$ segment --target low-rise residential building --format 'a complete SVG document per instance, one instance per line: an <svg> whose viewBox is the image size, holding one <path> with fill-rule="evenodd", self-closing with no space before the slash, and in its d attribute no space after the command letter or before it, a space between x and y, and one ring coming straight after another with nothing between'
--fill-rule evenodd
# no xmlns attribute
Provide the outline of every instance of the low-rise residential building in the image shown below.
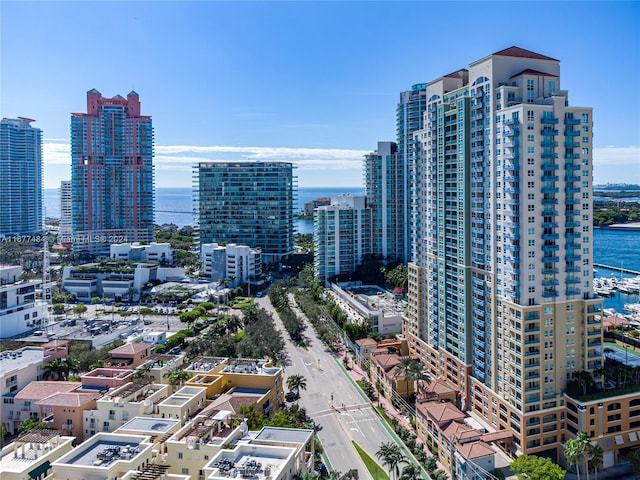
<svg viewBox="0 0 640 480"><path fill-rule="evenodd" d="M83 388L91 389L92 388L99 391L119 387L132 381L134 370L116 368L97 368L80 376Z"/></svg>
<svg viewBox="0 0 640 480"><path fill-rule="evenodd" d="M260 480L282 480L296 478L302 478L307 472L313 472L314 446L314 430L271 427L264 427L258 432L248 432L245 424L242 441L236 443L233 449L222 449L204 467L204 479L209 480L227 480L234 477L253 478Z"/></svg>
<svg viewBox="0 0 640 480"><path fill-rule="evenodd" d="M377 348L377 341L371 338L362 338L364 339L359 339L354 342L354 346L357 364L364 365L365 362L370 359L371 352Z"/></svg>
<svg viewBox="0 0 640 480"><path fill-rule="evenodd" d="M135 417L147 415L159 415L158 404L169 396L171 392L170 386L165 384L155 384L151 380L137 379L118 388L113 389L96 401L96 409L86 410L83 417L85 434L92 435L100 431L105 432L112 432L121 427Z"/></svg>
<svg viewBox="0 0 640 480"><path fill-rule="evenodd" d="M85 410L91 410L96 408L96 400L101 397L101 393L96 391L87 391L79 388L71 391L54 393L36 402L40 409L40 417L41 421L51 428L61 430L64 434L75 437L79 441L81 441L89 436L84 434L84 429L83 414Z"/></svg>
<svg viewBox="0 0 640 480"><path fill-rule="evenodd" d="M220 451L223 446L231 444L242 438L242 426L233 427L233 412L206 407L193 419L177 432L165 441L164 446L166 450L166 462L169 466L169 473L184 473L195 474L200 470Z"/></svg>
<svg viewBox="0 0 640 480"><path fill-rule="evenodd" d="M39 401L50 397L55 394L72 392L82 386L77 382L55 381L32 381L18 392L14 396L10 405L5 405L7 416L5 428L8 433L13 434L17 433L20 423L28 418L36 420L43 418Z"/></svg>
<svg viewBox="0 0 640 480"><path fill-rule="evenodd" d="M42 345L47 362L57 359L59 360L67 357L68 353L69 341L67 340L56 339Z"/></svg>
<svg viewBox="0 0 640 480"><path fill-rule="evenodd" d="M35 429L20 436L1 450L0 455L0 480L42 480L51 473L51 463L72 450L75 438L70 436L62 436L60 431L47 429Z"/></svg>
<svg viewBox="0 0 640 480"><path fill-rule="evenodd" d="M158 415L162 418L171 418L180 420L183 425L194 415L205 407L206 395L206 389L201 387L191 386L188 385L181 388L158 404Z"/></svg>
<svg viewBox="0 0 640 480"><path fill-rule="evenodd" d="M347 307L347 311L354 314L350 320L355 322L364 319L370 321L372 330L386 336L386 335L402 332L402 317L405 307L404 302L380 287L375 285L363 285L359 282L351 283L331 284L331 293L337 297Z"/></svg>
<svg viewBox="0 0 640 480"><path fill-rule="evenodd" d="M175 251L169 243L160 243L152 242L149 244L142 244L136 242L132 243L110 244L110 259L129 261L147 261L156 262L162 264L173 264L175 261Z"/></svg>
<svg viewBox="0 0 640 480"><path fill-rule="evenodd" d="M152 344L144 343L128 343L109 351L110 358L104 362L105 367L128 369L135 369L147 361L151 354Z"/></svg>
<svg viewBox="0 0 640 480"><path fill-rule="evenodd" d="M38 280L24 280L20 278L22 271L22 266L6 266L0 265L0 338L4 339L13 337L40 328L45 328L48 324L46 303L36 299L36 289L42 282Z"/></svg>
<svg viewBox="0 0 640 480"><path fill-rule="evenodd" d="M262 267L261 250L244 245L238 245L233 243L224 245L220 245L216 243L207 243L201 245L201 253L202 273L213 281L227 280L230 286L234 287L244 283L248 283L258 280L262 274Z"/></svg>
<svg viewBox="0 0 640 480"><path fill-rule="evenodd" d="M153 446L149 436L100 432L90 438L68 453L52 463L53 477L57 480L114 480L133 470L141 471L152 462L152 452Z"/></svg>
<svg viewBox="0 0 640 480"><path fill-rule="evenodd" d="M506 430L491 432L486 431L484 427L456 407L453 403L446 401L429 401L416 404L416 431L420 439L433 449L437 449L438 459L452 477L467 480L483 480L490 477L487 473L492 471L499 466L507 466L511 460L494 443L510 444L513 437L512 433Z"/></svg>
<svg viewBox="0 0 640 480"><path fill-rule="evenodd" d="M160 419L156 416L152 414L151 416L139 416L133 418L115 430L114 433L131 434L149 436L153 444L162 444L180 429L181 423L178 419Z"/></svg>
<svg viewBox="0 0 640 480"><path fill-rule="evenodd" d="M640 448L640 392L631 392L624 394L609 394L593 395L590 400L578 400L565 394L565 411L566 433L555 432L563 437L558 440L563 442L576 436L578 432L586 432L591 439L603 449L603 460L602 469L606 469L618 464L630 450ZM546 422L543 416L542 423Z"/></svg>
<svg viewBox="0 0 640 480"><path fill-rule="evenodd" d="M400 363L401 356L396 353L380 353L370 357L370 378L373 378L383 390L383 395L388 398L392 398L394 392L405 399L411 397L415 392L414 381L409 381L405 379L403 374L397 368Z"/></svg>
<svg viewBox="0 0 640 480"><path fill-rule="evenodd" d="M0 353L0 394L2 398L0 405L0 420L6 431L10 433L15 433L19 424L23 419L22 410L23 406L15 404L15 396L32 381L41 380L43 373L43 363L46 358L43 349L38 347L26 347L15 351L4 351Z"/></svg>
<svg viewBox="0 0 640 480"><path fill-rule="evenodd" d="M284 401L284 397L282 377L282 369L263 359L233 359L218 357L202 357L196 359L185 369L194 375L185 383L188 385L204 387L207 393L207 399L215 400L221 403L220 408L234 411L242 405L254 403L268 416L274 413ZM222 403L227 403L223 407Z"/></svg>

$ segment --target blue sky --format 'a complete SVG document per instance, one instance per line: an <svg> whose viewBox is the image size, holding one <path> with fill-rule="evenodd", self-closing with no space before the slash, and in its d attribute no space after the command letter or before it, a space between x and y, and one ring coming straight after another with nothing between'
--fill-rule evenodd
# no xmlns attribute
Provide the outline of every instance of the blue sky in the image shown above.
<svg viewBox="0 0 640 480"><path fill-rule="evenodd" d="M18 2L0 1L1 21L0 102L3 117L32 117L45 134L45 187L54 188L70 177L69 136L70 113L86 111L86 91L95 88L108 97L137 90L144 114L153 116L156 146L156 186L161 187L191 187L191 164L201 160L259 159L296 162L299 186L361 186L362 155L375 149L378 141L395 140L395 108L400 92L419 82L429 81L514 44L561 60L561 86L569 91L570 104L594 107L594 182L640 182L640 2L124 2Z"/></svg>

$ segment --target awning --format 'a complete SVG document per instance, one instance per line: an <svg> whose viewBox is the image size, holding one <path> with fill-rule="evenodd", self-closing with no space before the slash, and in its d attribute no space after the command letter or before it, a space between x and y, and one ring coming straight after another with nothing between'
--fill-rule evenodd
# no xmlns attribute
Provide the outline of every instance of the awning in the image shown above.
<svg viewBox="0 0 640 480"><path fill-rule="evenodd" d="M50 467L50 461L46 461L34 469L30 472L29 473L30 478L35 479L46 472Z"/></svg>

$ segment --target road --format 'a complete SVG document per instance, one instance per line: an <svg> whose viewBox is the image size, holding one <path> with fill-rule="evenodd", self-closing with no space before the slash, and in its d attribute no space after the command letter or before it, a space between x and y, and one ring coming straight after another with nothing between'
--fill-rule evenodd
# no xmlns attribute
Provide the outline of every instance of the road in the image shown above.
<svg viewBox="0 0 640 480"><path fill-rule="evenodd" d="M301 392L300 404L320 428L318 434L333 469L345 473L350 469L357 468L361 479L372 478L352 444L352 440L356 442L374 459L381 443L396 441L387 428L382 422L369 401L348 376L332 354L323 344L309 324L305 332L307 349L294 345L267 297L257 299L260 306L272 314L285 340L288 357L284 370L285 378L292 374L301 374L307 379L307 389Z"/></svg>

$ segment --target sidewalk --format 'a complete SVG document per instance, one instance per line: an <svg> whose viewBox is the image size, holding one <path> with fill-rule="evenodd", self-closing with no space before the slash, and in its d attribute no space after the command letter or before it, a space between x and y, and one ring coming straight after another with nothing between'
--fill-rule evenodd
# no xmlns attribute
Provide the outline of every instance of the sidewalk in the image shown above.
<svg viewBox="0 0 640 480"><path fill-rule="evenodd" d="M384 411L387 416L397 421L399 425L407 429L413 434L417 436L417 433L411 424L402 414L398 412L389 399L377 392L377 399L371 402L372 406L379 405ZM349 369L346 370L354 381L363 380L371 381L361 368L351 357L343 346L339 351L335 352L336 359L343 365L345 353L349 361ZM432 453L418 436L415 443L422 446L428 457L433 457ZM445 467L438 460L437 468L445 472L450 479L449 473Z"/></svg>

